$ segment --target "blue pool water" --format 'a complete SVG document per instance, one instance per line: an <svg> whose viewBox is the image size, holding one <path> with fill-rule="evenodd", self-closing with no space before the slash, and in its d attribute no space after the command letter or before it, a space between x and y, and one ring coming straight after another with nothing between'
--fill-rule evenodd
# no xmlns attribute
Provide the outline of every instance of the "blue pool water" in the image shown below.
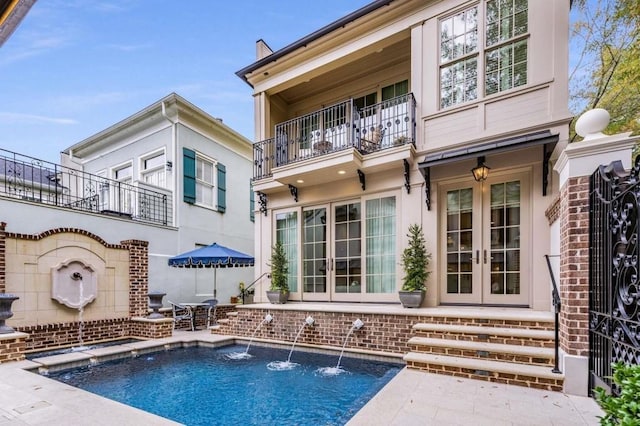
<svg viewBox="0 0 640 426"><path fill-rule="evenodd" d="M343 357L340 367L346 373L329 375L322 374L319 368L336 366L338 356L295 351L290 362L297 364L291 369L267 368L271 361L287 361L289 350L258 347L251 347L251 359L231 359L230 355L244 352L246 346L229 346L216 349L201 347L183 348L143 355L137 358L108 362L88 367L51 373L49 377L71 385L188 425L277 424L343 425L390 380L401 370L401 365Z"/></svg>
<svg viewBox="0 0 640 426"><path fill-rule="evenodd" d="M82 346L64 348L52 350L48 350L37 352L28 353L26 356L26 359L32 359L62 354L69 353L81 350L87 350L124 344L133 343L141 341L141 339L130 338L126 339L115 340L108 342L103 342L94 344L92 343Z"/></svg>

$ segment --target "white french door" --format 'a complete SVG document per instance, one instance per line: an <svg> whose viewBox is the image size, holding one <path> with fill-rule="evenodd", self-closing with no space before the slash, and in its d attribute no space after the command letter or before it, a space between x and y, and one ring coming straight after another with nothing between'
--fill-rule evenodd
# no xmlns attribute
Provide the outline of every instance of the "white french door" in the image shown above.
<svg viewBox="0 0 640 426"><path fill-rule="evenodd" d="M396 301L397 295L396 249L397 245L396 202L396 195L388 195L336 202L328 204L310 206L301 208L300 242L299 251L290 246L290 252L300 253L300 281L302 285L302 301L337 301L362 302Z"/></svg>
<svg viewBox="0 0 640 426"><path fill-rule="evenodd" d="M442 235L440 270L444 279L441 288L441 299L444 303L503 305L529 305L529 268L528 257L530 240L529 227L529 178L526 172L491 177L483 182L463 183L451 185L443 185L441 193Z"/></svg>
<svg viewBox="0 0 640 426"><path fill-rule="evenodd" d="M303 300L340 300L344 301L359 300L362 290L361 284L362 211L360 201L354 201L304 208L302 214L303 218L302 229L302 270Z"/></svg>

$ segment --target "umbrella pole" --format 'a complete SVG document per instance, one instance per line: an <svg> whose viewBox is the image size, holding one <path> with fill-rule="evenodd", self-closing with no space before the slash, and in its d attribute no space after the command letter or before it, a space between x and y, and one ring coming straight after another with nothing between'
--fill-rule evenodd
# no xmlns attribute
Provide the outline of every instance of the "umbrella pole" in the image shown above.
<svg viewBox="0 0 640 426"><path fill-rule="evenodd" d="M213 296L217 301L217 268L214 267L214 285Z"/></svg>

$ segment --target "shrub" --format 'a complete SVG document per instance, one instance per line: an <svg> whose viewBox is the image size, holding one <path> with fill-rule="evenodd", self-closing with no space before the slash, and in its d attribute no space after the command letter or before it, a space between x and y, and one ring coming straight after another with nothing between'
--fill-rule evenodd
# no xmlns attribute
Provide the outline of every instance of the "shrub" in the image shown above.
<svg viewBox="0 0 640 426"><path fill-rule="evenodd" d="M415 291L426 290L425 282L429 275L427 268L431 255L426 252L425 242L422 227L416 224L409 225L407 237L409 237L408 245L404 250L402 256L402 262L405 273L402 289L404 291Z"/></svg>
<svg viewBox="0 0 640 426"><path fill-rule="evenodd" d="M272 249L271 262L269 266L271 267L271 291L277 291L284 292L288 291L288 285L287 280L288 268L286 255L282 244L279 240Z"/></svg>
<svg viewBox="0 0 640 426"><path fill-rule="evenodd" d="M640 425L640 365L631 365L620 363L612 363L613 371L613 381L618 386L620 391L618 396L608 394L603 388L599 387L595 389L595 393L596 399L605 413L605 416L600 418L600 424L608 426L610 425L633 426Z"/></svg>

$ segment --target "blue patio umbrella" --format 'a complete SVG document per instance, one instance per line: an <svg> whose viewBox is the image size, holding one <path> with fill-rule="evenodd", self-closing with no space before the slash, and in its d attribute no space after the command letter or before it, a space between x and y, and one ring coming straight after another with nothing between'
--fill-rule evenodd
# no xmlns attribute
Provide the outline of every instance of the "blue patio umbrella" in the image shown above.
<svg viewBox="0 0 640 426"><path fill-rule="evenodd" d="M216 272L218 268L237 267L245 267L254 266L255 260L253 256L243 253L215 243L208 246L199 248L173 257L168 260L168 265L173 267L196 268L214 268L214 300L217 295L217 279Z"/></svg>

